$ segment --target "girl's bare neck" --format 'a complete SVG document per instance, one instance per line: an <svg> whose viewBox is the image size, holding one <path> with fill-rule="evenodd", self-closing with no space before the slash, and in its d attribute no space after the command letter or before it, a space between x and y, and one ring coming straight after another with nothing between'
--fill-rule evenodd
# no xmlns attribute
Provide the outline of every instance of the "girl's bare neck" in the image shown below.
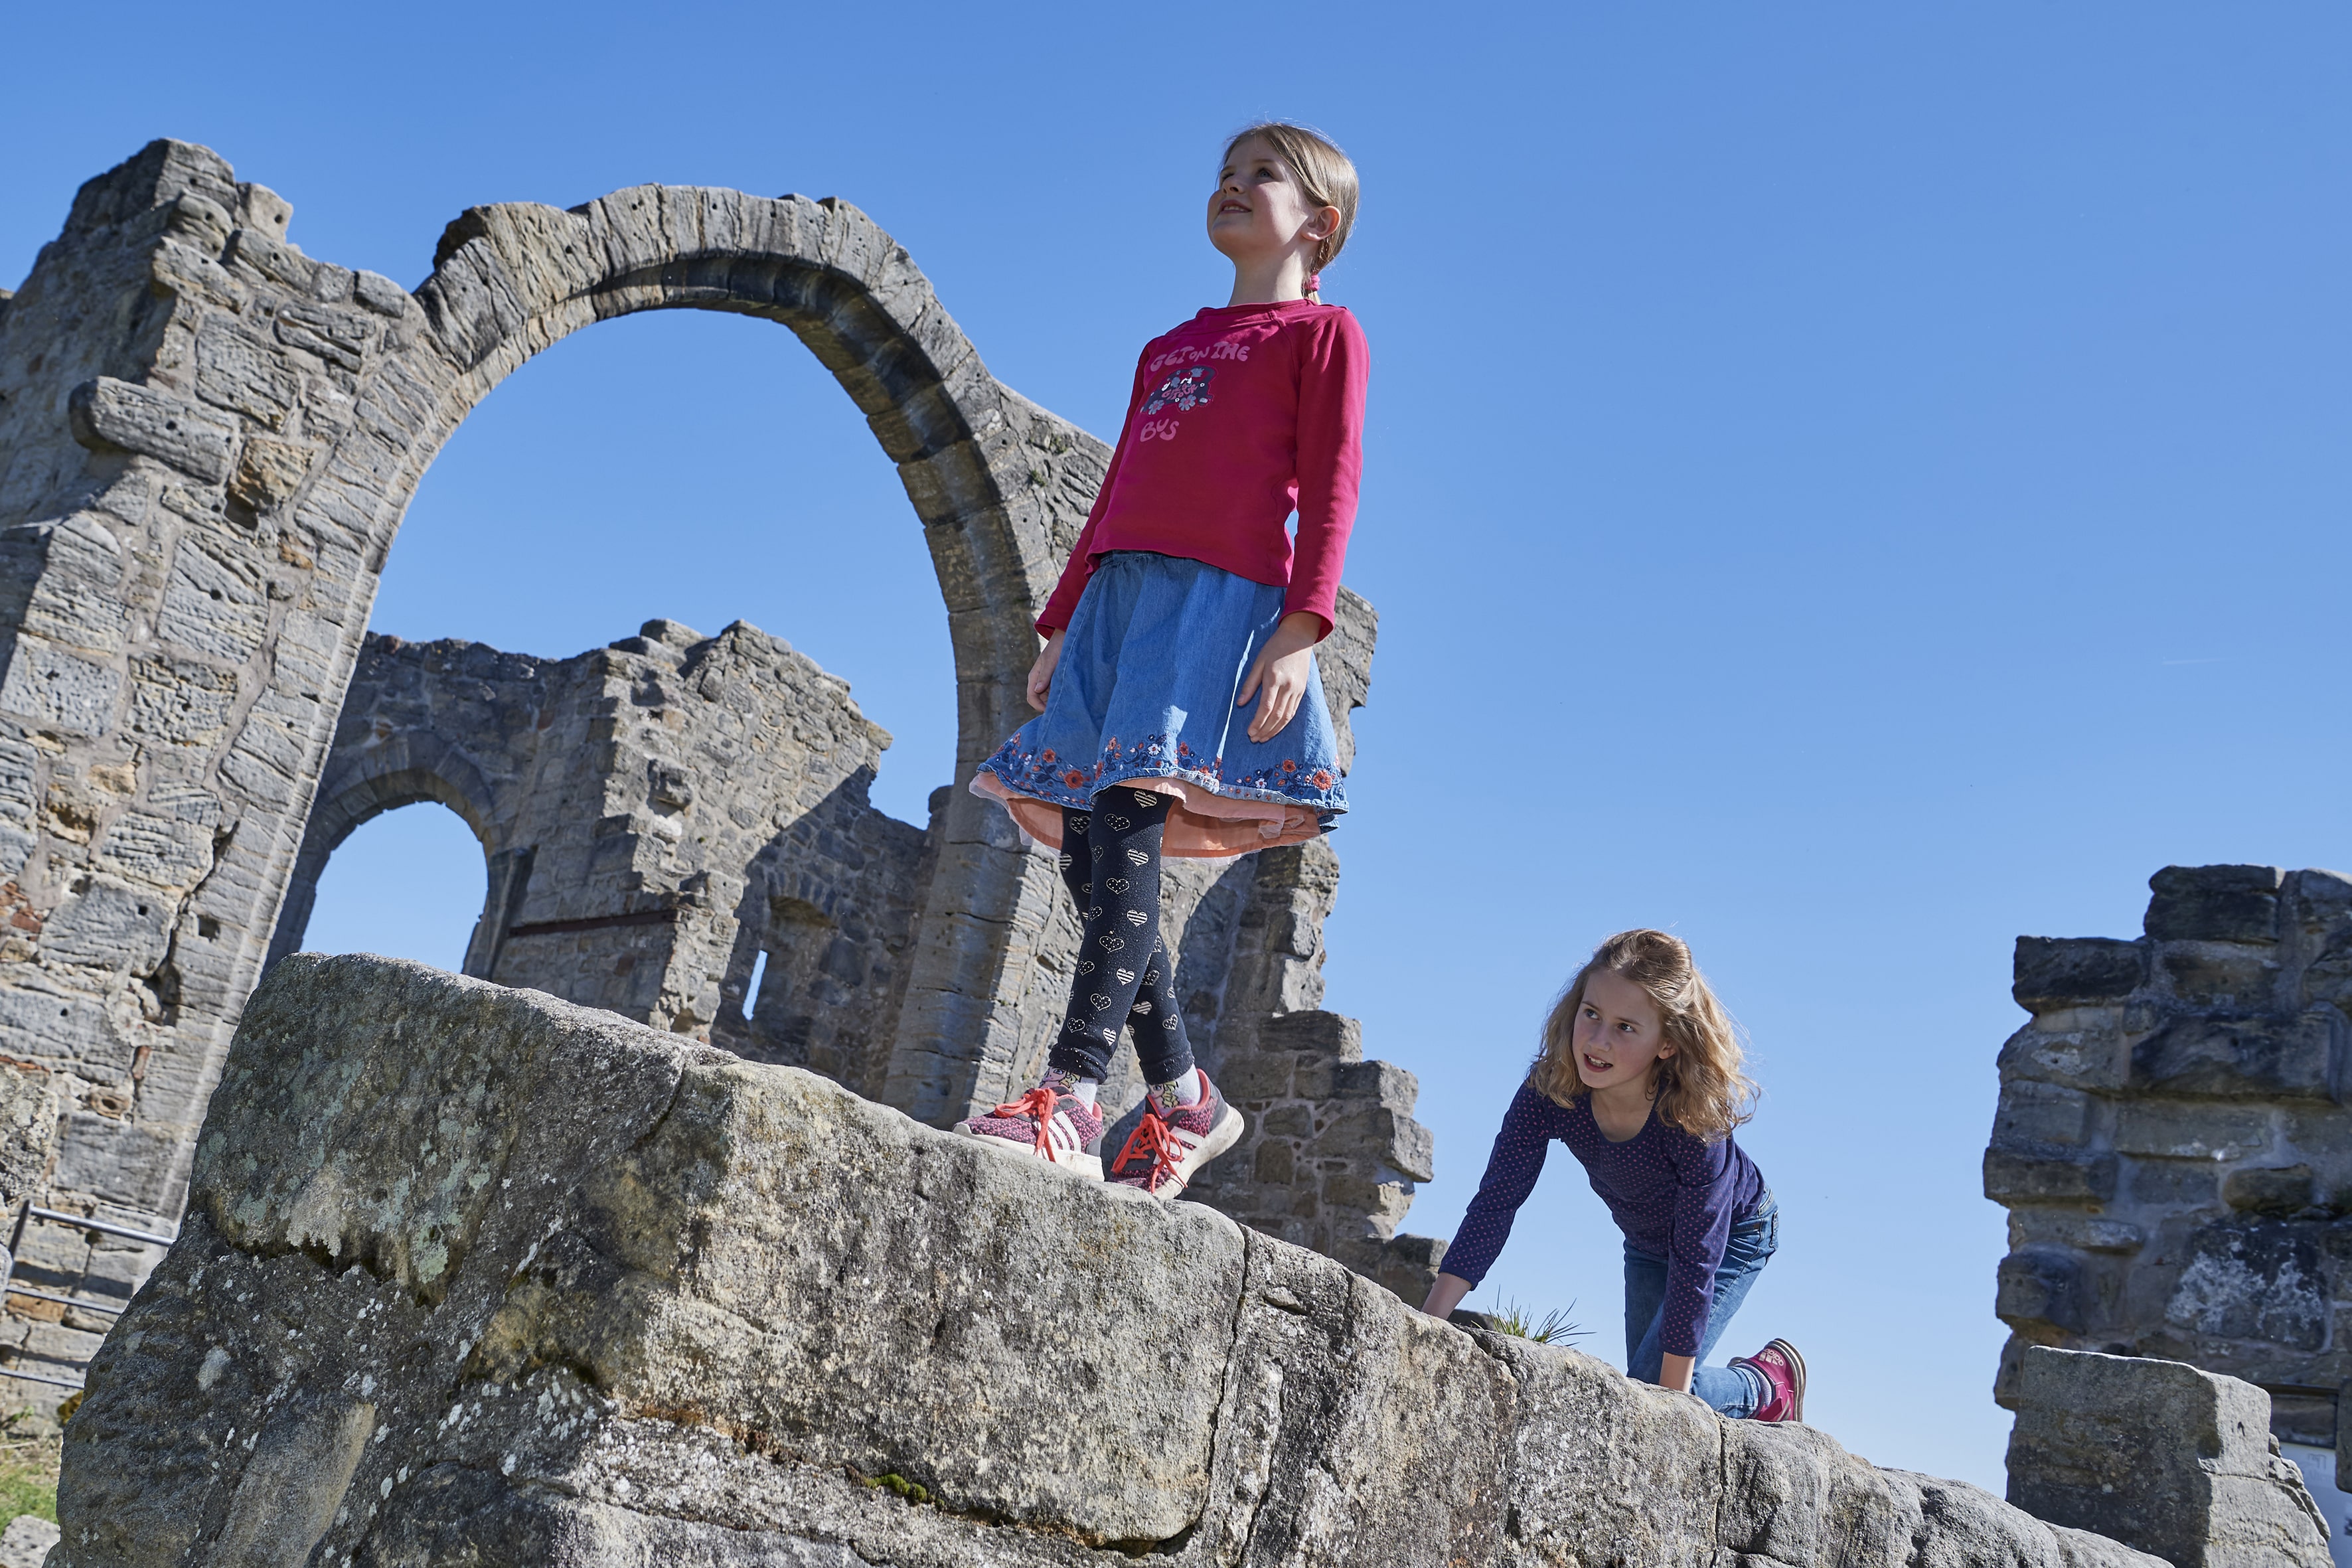
<svg viewBox="0 0 2352 1568"><path fill-rule="evenodd" d="M1639 1135L1648 1121L1654 1100L1654 1075L1637 1080L1588 1092L1595 1122L1604 1137L1612 1142L1625 1142Z"/></svg>
<svg viewBox="0 0 2352 1568"><path fill-rule="evenodd" d="M1292 302L1305 300L1307 273L1304 258L1295 253L1287 253L1275 259L1235 264L1234 287L1228 306Z"/></svg>

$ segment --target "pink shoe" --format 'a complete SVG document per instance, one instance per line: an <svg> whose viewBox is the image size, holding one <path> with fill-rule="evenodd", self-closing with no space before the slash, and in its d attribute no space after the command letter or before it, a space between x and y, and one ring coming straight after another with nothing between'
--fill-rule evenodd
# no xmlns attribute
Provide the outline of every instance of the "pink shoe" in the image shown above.
<svg viewBox="0 0 2352 1568"><path fill-rule="evenodd" d="M1245 1128L1245 1119L1219 1095L1204 1072L1199 1070L1202 1097L1194 1105L1169 1109L1147 1098L1141 1118L1109 1166L1109 1180L1120 1184L1137 1187L1164 1199L1178 1198L1193 1175L1207 1163L1234 1146Z"/></svg>
<svg viewBox="0 0 2352 1568"><path fill-rule="evenodd" d="M1770 1394L1752 1414L1751 1419L1769 1422L1802 1422L1807 1373L1804 1360L1793 1345L1784 1339L1775 1338L1752 1358L1733 1358L1730 1366L1748 1366L1763 1376L1771 1390Z"/></svg>
<svg viewBox="0 0 2352 1568"><path fill-rule="evenodd" d="M1104 1122L1099 1111L1074 1094L1059 1092L1051 1086L1040 1085L1012 1102L996 1105L987 1115L969 1118L956 1124L954 1132L979 1141L982 1147L1012 1156L1041 1159L1099 1182L1104 1176L1100 1157L1087 1152L1087 1145L1100 1138Z"/></svg>

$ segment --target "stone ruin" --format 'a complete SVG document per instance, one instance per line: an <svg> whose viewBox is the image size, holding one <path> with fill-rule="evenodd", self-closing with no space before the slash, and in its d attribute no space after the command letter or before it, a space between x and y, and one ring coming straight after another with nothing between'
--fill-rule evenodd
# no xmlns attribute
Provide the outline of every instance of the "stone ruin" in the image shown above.
<svg viewBox="0 0 2352 1568"><path fill-rule="evenodd" d="M746 625L708 639L661 620L608 648L559 662L446 642L410 647L364 635L377 578L417 479L465 414L531 353L604 318L667 307L721 310L788 326L837 377L898 467L937 564L957 669L960 778L1020 720L1034 617L1108 462L1104 444L996 383L901 247L847 203L644 185L566 211L523 204L471 208L450 226L419 289L308 258L289 239L289 205L203 148L161 141L86 186L20 291L0 298L0 1017L10 1057L48 1070L66 1106L46 1187L50 1204L137 1228L169 1226L184 1204L194 1137L245 999L268 961L298 947L320 867L337 841L375 812L428 798L457 809L485 844L489 895L465 967L772 1060L808 1066L934 1125L994 1101L1035 1070L1066 983L1076 931L1048 857L1027 847L1000 811L949 788L921 829L875 812L864 794L886 736L859 714L842 681ZM1410 1074L1363 1059L1354 1023L1320 1012L1321 929L1338 879L1328 846L1178 868L1169 933L1202 1052L1259 1127L1201 1196L1409 1290L1432 1275L1438 1244L1394 1233L1431 1157ZM1367 690L1376 617L1344 592L1338 630L1318 652L1341 724ZM119 1301L137 1279L37 1259L47 1284Z"/></svg>
<svg viewBox="0 0 2352 1568"><path fill-rule="evenodd" d="M2015 999L2034 1016L2001 1049L2000 1105L1984 1169L1986 1195L2009 1207L2011 1251L2000 1267L1996 1310L2011 1330L1995 1397L2013 1405L2022 1352L2035 1344L2186 1363L2256 1384L2271 1394L2273 1431L2285 1441L2339 1450L2340 1476L2352 1477L2338 1407L2352 1360L2352 1109L2346 1108L2347 1013L2352 1013L2352 879L2326 871L2218 865L2158 871L2139 939L2020 939L2015 958Z"/></svg>
<svg viewBox="0 0 2352 1568"><path fill-rule="evenodd" d="M951 788L935 792L929 834L869 806L866 795L888 735L862 718L845 685L778 640L740 624L708 639L675 623L655 620L633 637L557 665L469 645L366 637L322 775L271 952L272 961L298 949L319 874L340 840L379 812L428 798L450 806L473 827L488 858L488 896L463 970L710 1040L751 1059L807 1068L888 1104L891 1041ZM1412 1295L1425 1290L1442 1244L1393 1235L1417 1182L1431 1178L1429 1134L1411 1116L1417 1087L1403 1069L1364 1059L1356 1022L1319 1010L1322 925L1337 895L1338 860L1318 842L1217 863L1171 862L1166 924L1195 1049L1227 1091L1252 1113L1250 1142L1206 1172L1194 1194L1249 1225L1333 1256ZM1065 987L1077 929L1066 898L1055 903L1042 962ZM1116 1112L1140 1101L1132 1050L1122 1050L1105 1098ZM992 1096L1037 1070L1033 1055Z"/></svg>
<svg viewBox="0 0 2352 1568"><path fill-rule="evenodd" d="M158 1568L186 1563L758 1568L1172 1565L1752 1568L2159 1568L2161 1559L2031 1514L1969 1486L1871 1467L1811 1427L1724 1421L1690 1397L1637 1383L1584 1353L1435 1321L1332 1260L1186 1205L994 1155L797 1068L751 1062L673 1032L399 961L296 954L276 966L247 1011L204 1130L184 1234L91 1367L91 1394L68 1426L56 1568ZM2324 1563L2299 1482L2250 1471L2227 1519L2240 1563ZM2174 1486L2200 1541L2214 1538L2212 1487Z"/></svg>
<svg viewBox="0 0 2352 1568"><path fill-rule="evenodd" d="M557 663L467 644L367 637L326 759L270 959L299 950L320 873L341 839L379 813L425 799L446 805L472 827L488 858L487 899L462 965L465 973L593 1005L764 1059L811 1068L878 1099L907 974L930 836L869 805L866 795L889 736L862 716L845 685L781 642L740 624L708 639L668 621L650 622L636 637ZM769 953L759 997L746 994L756 954Z"/></svg>
<svg viewBox="0 0 2352 1568"><path fill-rule="evenodd" d="M2016 1509L1966 1486L1871 1468L1812 1430L1730 1423L1583 1356L1411 1312L1443 1248L1395 1230L1432 1157L1410 1073L1363 1058L1360 1026L1320 1007L1322 938L1339 869L1324 843L1174 868L1168 930L1193 1037L1254 1130L1178 1206L1002 1159L933 1131L1035 1071L1076 938L1052 867L993 807L943 786L920 828L876 812L866 793L887 741L834 677L748 625L705 637L670 621L568 660L365 635L375 582L418 477L469 409L530 354L602 318L663 307L725 310L791 327L865 411L924 525L951 626L961 778L1019 721L1034 615L1104 471L1103 444L994 382L901 248L846 203L646 185L569 211L512 204L462 214L417 290L307 258L288 239L289 205L202 148L163 141L86 186L20 292L0 295L0 1203L41 1199L71 1223L20 1237L0 1348L19 1380L97 1361L69 1436L58 1568L173 1563L898 1564L1110 1563L1142 1552L1204 1563L2121 1564L2324 1562L2298 1478L2247 1446L2273 1408L2261 1388L2193 1369L2040 1349L2005 1361ZM484 844L488 893L461 976L297 952L327 857L373 814L426 799L457 810ZM2122 1235L2088 1223L2108 1125L2056 1048L2013 1078L1996 1159L2033 1192L2002 1299L2023 1340L2063 1342ZM2216 1279L2307 1240L2326 1174L2266 1163L2222 1196L2277 1232L2194 1254ZM1319 658L1341 730L1368 690L1375 617L1348 594ZM2032 996L2134 1020L2108 948L2073 943ZM2220 976L2241 946L2303 947L2326 889L2303 873L2270 936L2163 934ZM2261 1050L2189 1029L2153 1070L2176 1090ZM2211 1415L2117 1468L2151 1389ZM2273 1379L2282 1424L2300 1431L2317 1387ZM2294 1007L2280 1059L2305 1065L2315 1025ZM135 1235L185 1221L160 1269ZM2078 1044L2108 1024L2036 1021ZM2321 1018L2331 1096L2340 1019Z"/></svg>

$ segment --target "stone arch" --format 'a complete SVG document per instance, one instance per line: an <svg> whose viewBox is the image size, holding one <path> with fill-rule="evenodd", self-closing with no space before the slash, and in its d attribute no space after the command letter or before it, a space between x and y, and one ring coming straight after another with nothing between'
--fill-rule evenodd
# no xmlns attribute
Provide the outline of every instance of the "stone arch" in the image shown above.
<svg viewBox="0 0 2352 1568"><path fill-rule="evenodd" d="M414 294L384 278L309 258L289 240L290 205L202 146L161 141L83 186L58 239L0 311L0 1012L21 1055L110 1084L121 1061L145 1063L131 1116L69 1115L57 1164L59 1192L100 1194L131 1215L171 1215L183 1201L194 1135L297 868L383 562L421 474L470 409L530 355L591 322L643 310L699 307L764 318L793 330L862 408L924 525L949 622L959 689L960 766L968 767L1017 720L1033 616L1102 476L1108 448L997 384L903 249L849 204L694 188L636 186L569 212L526 204L471 209L448 228L432 275ZM1024 1037L1044 1031L1041 942L1053 917L1054 879L1001 816L954 792L940 816L884 1091L890 1102L936 1122L998 1092Z"/></svg>
<svg viewBox="0 0 2352 1568"><path fill-rule="evenodd" d="M628 188L566 211L524 203L470 208L444 232L433 275L415 291L404 351L375 378L375 395L319 462L296 514L341 515L364 540L370 588L423 471L473 407L531 355L594 321L656 309L704 309L757 317L790 327L864 412L924 525L950 626L958 689L958 774L967 774L1026 714L1022 688L1034 652L1034 617L1082 521L1108 455L1101 443L997 384L905 250L854 206L835 199L761 198L720 189L651 185ZM922 911L923 933L882 1093L917 1117L942 1121L996 1094L1039 1010L1031 937L1051 919L1052 884L1001 816L956 792L936 829L944 840Z"/></svg>

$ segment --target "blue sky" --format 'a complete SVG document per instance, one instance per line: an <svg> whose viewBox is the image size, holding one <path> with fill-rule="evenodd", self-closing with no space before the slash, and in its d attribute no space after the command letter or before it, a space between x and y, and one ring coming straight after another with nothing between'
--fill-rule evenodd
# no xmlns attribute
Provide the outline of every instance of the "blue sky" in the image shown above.
<svg viewBox="0 0 2352 1568"><path fill-rule="evenodd" d="M2352 335L2347 15L2319 5L1402 8L1205 13L911 6L873 15L705 6L673 28L589 0L568 7L332 11L247 5L234 28L192 29L161 6L118 6L103 48L58 7L12 19L0 281L21 279L82 181L164 133L205 142L294 204L291 237L312 255L421 281L442 226L469 204L529 199L567 205L640 180L845 196L905 242L1002 380L1110 437L1139 343L1225 290L1197 211L1223 132L1265 113L1322 124L1363 169L1364 217L1325 296L1358 311L1375 352L1364 501L1347 575L1382 614L1331 939L1329 1005L1364 1018L1370 1049L1417 1070L1440 1161L1410 1228L1450 1235L1550 995L1600 936L1637 922L1683 932L1751 1034L1766 1099L1744 1138L1782 1199L1785 1245L1728 1336L1734 1352L1786 1333L1813 1363L1812 1419L1874 1460L2000 1486L2007 1417L1990 1403L2002 1216L1978 1188L2015 935L2136 933L2150 872L2170 862L2352 866L2340 658ZM953 712L944 621L911 510L854 409L784 331L682 312L600 325L525 366L460 430L426 479L387 568L375 626L564 657L667 615L709 632L744 617L810 652L897 735L876 798L909 817L950 771ZM457 962L480 900L480 857L455 816L427 805L378 819L331 867L312 943ZM1621 1357L1614 1232L1562 1152L1481 1295L1575 1309L1598 1354Z"/></svg>

